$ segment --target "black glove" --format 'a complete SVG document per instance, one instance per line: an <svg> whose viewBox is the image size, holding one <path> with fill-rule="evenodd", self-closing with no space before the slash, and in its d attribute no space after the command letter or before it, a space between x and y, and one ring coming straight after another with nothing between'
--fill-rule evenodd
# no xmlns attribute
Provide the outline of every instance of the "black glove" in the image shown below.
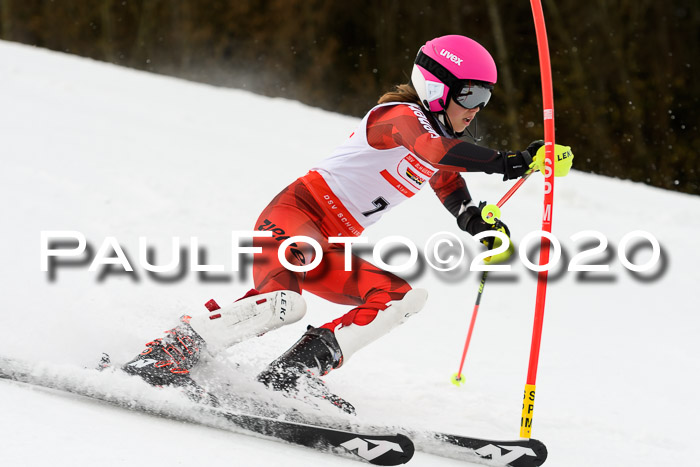
<svg viewBox="0 0 700 467"><path fill-rule="evenodd" d="M544 141L542 140L537 140L530 143L526 150L533 159L540 147L544 146Z"/></svg>
<svg viewBox="0 0 700 467"><path fill-rule="evenodd" d="M540 147L544 145L544 141L540 140L531 142L525 151L507 152L501 152L501 154L504 159L505 164L503 181L522 177L529 170L533 160L534 155L536 154Z"/></svg>
<svg viewBox="0 0 700 467"><path fill-rule="evenodd" d="M502 222L500 220L494 224L490 224L484 221L481 214L482 208L487 205L485 202L481 202L478 207L473 205L467 207L457 216L457 221L459 228L473 236L481 232L489 230L499 230L502 228L506 235L510 237L510 233L508 227Z"/></svg>

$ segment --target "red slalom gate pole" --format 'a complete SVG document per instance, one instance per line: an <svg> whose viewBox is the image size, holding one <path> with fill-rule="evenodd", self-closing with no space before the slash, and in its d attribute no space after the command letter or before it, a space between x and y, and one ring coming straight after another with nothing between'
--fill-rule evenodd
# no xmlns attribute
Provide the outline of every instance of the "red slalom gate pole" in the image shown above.
<svg viewBox="0 0 700 467"><path fill-rule="evenodd" d="M545 138L544 209L542 223L542 231L547 233L542 236L539 261L540 269L538 276L534 321L528 371L524 393L521 421L520 438L530 438L534 411L535 390L545 306L548 272L545 265L549 264L550 242L547 235L551 234L552 226L554 179L554 155L555 133L552 77L549 51L544 16L540 0L530 0L537 38L542 88L544 129Z"/></svg>

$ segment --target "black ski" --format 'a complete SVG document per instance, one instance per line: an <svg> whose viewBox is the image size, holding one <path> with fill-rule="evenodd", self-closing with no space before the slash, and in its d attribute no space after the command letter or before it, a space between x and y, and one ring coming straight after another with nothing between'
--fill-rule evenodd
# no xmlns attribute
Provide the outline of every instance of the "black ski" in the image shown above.
<svg viewBox="0 0 700 467"><path fill-rule="evenodd" d="M543 464L547 458L547 448L541 441L534 439L522 439L505 441L497 440L490 440L450 434L431 432L427 433L413 432L407 432L416 443L416 449L431 454L477 463L481 463L496 467L537 467Z"/></svg>
<svg viewBox="0 0 700 467"><path fill-rule="evenodd" d="M389 466L404 464L412 458L415 449L411 440L403 434L362 434L355 432L241 413L209 406L180 401L171 407L165 401L151 402L129 394L117 395L104 384L94 384L94 376L106 376L105 372L99 373L95 370L73 368L66 372L47 366L34 366L25 362L0 356L0 378L75 394L104 402L127 409L167 418L230 430L241 433L250 432L285 442L368 462L372 464ZM112 373L113 377L124 376Z"/></svg>
<svg viewBox="0 0 700 467"><path fill-rule="evenodd" d="M377 433L392 431L405 434L414 442L416 450L438 456L451 458L471 463L485 464L494 467L539 467L546 461L548 453L546 447L541 441L534 439L496 440L457 435L440 432L418 430L405 427L374 426L338 420L330 423L333 428L354 432ZM330 424L327 418L322 421L311 411L305 412L273 405L243 394L228 393L224 391L216 394L223 405L244 413L261 413L273 418L282 417L289 420L316 425L320 423Z"/></svg>
<svg viewBox="0 0 700 467"><path fill-rule="evenodd" d="M401 427L373 426L337 420L337 424L330 422L334 428L354 432L377 433L392 431L405 434L414 442L416 450L438 456L451 458L471 463L485 464L494 467L539 467L546 461L548 453L546 447L541 441L534 439L496 440L464 436L439 432L426 431ZM225 393L216 393L223 405L245 413L263 413L273 418L281 417L315 425L323 422L314 415L313 411L301 412L271 405L256 398L240 394Z"/></svg>

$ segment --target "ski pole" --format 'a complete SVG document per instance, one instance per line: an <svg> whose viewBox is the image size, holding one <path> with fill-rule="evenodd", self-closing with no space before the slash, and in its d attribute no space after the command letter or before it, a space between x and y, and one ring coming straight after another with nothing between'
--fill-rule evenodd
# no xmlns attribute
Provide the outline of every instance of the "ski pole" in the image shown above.
<svg viewBox="0 0 700 467"><path fill-rule="evenodd" d="M453 375L452 379L452 383L458 386L464 383L462 372L477 316L480 303L488 273L486 269L482 275L481 281L479 287L477 296L473 311L461 360L458 372ZM502 225L501 221L497 218L489 215L482 210L482 217L484 221L490 224L494 224L498 228ZM492 238L488 246L489 250L493 249L495 238ZM496 208L500 216L500 211L497 206Z"/></svg>
<svg viewBox="0 0 700 467"><path fill-rule="evenodd" d="M543 113L545 140L545 181L544 210L542 224L542 232L551 233L552 227L553 196L554 188L554 155L555 133L552 77L549 51L542 5L540 0L531 0L531 4L536 34L540 67L543 103ZM540 348L547 286L548 272L544 267L538 274L534 321L529 364L523 399L520 432L520 438L530 438L534 409L536 379ZM547 236L543 235L541 240L539 264L543 266L549 263L550 242Z"/></svg>
<svg viewBox="0 0 700 467"><path fill-rule="evenodd" d="M488 204L482 208L482 218L489 223L494 223L496 219L500 218L501 214L500 209L526 181L535 170L531 169L520 179L509 190L501 199L497 204Z"/></svg>
<svg viewBox="0 0 700 467"><path fill-rule="evenodd" d="M469 327L467 336L461 359L461 360L458 372L453 375L452 379L452 383L458 386L464 383L462 372L474 327L480 304L481 298L487 277L489 271L484 271L481 280Z"/></svg>
<svg viewBox="0 0 700 467"><path fill-rule="evenodd" d="M462 372L474 327L483 291L488 273L488 271L484 271L481 280L467 335L458 372L452 376L452 383L458 386L464 383ZM482 208L482 217L486 222L495 223L501 214L500 209L524 183L535 170L530 170L515 184L509 190L496 205L487 205Z"/></svg>
<svg viewBox="0 0 700 467"><path fill-rule="evenodd" d="M497 204L499 208L503 206L508 199L519 189L530 176L533 172L535 171L531 169L511 187L511 188L501 199Z"/></svg>

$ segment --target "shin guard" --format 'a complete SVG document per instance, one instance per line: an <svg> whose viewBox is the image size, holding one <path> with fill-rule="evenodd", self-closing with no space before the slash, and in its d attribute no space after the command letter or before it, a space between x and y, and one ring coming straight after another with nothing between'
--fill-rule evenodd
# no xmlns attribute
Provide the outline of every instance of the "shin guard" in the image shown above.
<svg viewBox="0 0 700 467"><path fill-rule="evenodd" d="M334 333L341 350L344 363L358 350L381 337L422 309L427 299L427 291L423 289L412 289L400 300L389 302L387 308L379 312L372 322L366 325L360 325L354 324L336 329Z"/></svg>
<svg viewBox="0 0 700 467"><path fill-rule="evenodd" d="M258 336L287 324L293 323L301 319L306 311L306 305L304 299L296 292L284 290L269 293L249 295L240 300L221 308L211 301L207 306L210 310L210 315L197 315L191 318L190 326L204 341L208 350L213 354L251 337Z"/></svg>

